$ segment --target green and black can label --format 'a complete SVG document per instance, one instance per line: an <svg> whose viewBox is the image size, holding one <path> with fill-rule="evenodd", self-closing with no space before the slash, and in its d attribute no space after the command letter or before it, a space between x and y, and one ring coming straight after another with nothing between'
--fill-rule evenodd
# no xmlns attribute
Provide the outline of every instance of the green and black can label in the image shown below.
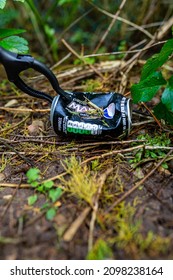
<svg viewBox="0 0 173 280"><path fill-rule="evenodd" d="M51 112L51 123L55 132L57 133L62 132L66 134L74 134L85 135L100 136L98 135L117 137L122 136L126 136L129 134L131 125L131 100L127 98L120 94L112 92L106 93L75 92L74 93L70 93L72 97L71 101L63 100L63 98L59 96L55 97L52 103Z"/></svg>

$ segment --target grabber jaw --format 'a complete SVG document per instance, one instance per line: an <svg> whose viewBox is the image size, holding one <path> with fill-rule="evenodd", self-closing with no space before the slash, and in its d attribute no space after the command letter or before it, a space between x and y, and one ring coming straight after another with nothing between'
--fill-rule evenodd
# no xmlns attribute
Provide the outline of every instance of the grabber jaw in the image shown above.
<svg viewBox="0 0 173 280"><path fill-rule="evenodd" d="M52 97L46 93L36 90L28 86L20 77L20 73L27 69L31 68L42 74L48 79L51 84L53 88L63 99L67 100L71 100L72 97L62 89L60 87L58 81L56 77L53 73L47 66L33 58L31 55L25 55L13 53L6 50L1 47L0 48L0 61L3 65L6 71L7 76L10 82L12 82L21 90L31 96L43 99L45 99L51 103L52 103L53 97Z"/></svg>
<svg viewBox="0 0 173 280"><path fill-rule="evenodd" d="M3 65L5 69L9 81L14 82L15 82L16 79L18 79L19 73L29 68L32 64L34 60L34 59L32 56L28 55L19 55L19 54L8 51L0 47L0 61Z"/></svg>

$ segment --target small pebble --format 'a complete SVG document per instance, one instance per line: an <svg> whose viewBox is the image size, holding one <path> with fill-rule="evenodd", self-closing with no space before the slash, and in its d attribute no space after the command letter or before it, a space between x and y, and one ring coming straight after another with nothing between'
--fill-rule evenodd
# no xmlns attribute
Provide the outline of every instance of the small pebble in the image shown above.
<svg viewBox="0 0 173 280"><path fill-rule="evenodd" d="M12 195L5 195L4 194L3 199L8 201L9 200L12 198Z"/></svg>
<svg viewBox="0 0 173 280"><path fill-rule="evenodd" d="M28 131L30 135L39 135L40 133L40 129L42 130L44 129L44 125L43 121L39 120L34 120L31 125L28 126Z"/></svg>

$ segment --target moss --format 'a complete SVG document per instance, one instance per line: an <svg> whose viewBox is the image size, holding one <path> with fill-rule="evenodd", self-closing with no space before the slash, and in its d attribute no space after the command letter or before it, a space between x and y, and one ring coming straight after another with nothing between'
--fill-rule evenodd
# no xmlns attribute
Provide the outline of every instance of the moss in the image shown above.
<svg viewBox="0 0 173 280"><path fill-rule="evenodd" d="M111 249L107 243L102 239L101 238L97 240L93 248L87 255L86 259L91 260L98 260L111 259L113 258L113 254Z"/></svg>
<svg viewBox="0 0 173 280"><path fill-rule="evenodd" d="M89 169L86 165L82 166L75 156L73 154L70 158L65 160L63 166L64 164L65 171L71 176L67 179L64 177L60 179L62 184L63 184L63 189L67 192L68 192L77 197L84 200L92 206L93 200L93 198L96 193L99 186L96 174L91 174L90 170Z"/></svg>

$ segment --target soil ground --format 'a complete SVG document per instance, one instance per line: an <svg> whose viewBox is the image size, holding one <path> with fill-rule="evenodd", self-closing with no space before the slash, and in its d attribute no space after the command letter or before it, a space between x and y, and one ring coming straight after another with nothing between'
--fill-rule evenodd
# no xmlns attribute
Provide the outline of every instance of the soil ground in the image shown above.
<svg viewBox="0 0 173 280"><path fill-rule="evenodd" d="M168 149L164 151L166 155L171 150L172 142L172 135L169 130L165 131L153 122L132 127L129 137L123 141L112 138L106 139L77 138L72 136L56 136L51 127L49 119L49 104L45 101L34 99L20 92L6 81L1 85L0 116L1 127L0 134L0 217L0 259L87 259L173 259L173 253L173 170L171 154L167 157L168 169L161 167L161 161L165 156L143 158L135 167L130 161L141 148L133 148L142 144L136 140L139 134L148 134L153 138L164 133L171 140ZM39 199L33 206L28 206L28 197L35 193L34 188L27 184L26 172L32 167L38 167L41 172L42 180L47 179L53 180L55 187L65 187L64 191L57 203L58 208L55 217L50 221L46 219L45 213L41 208L46 201L46 196L38 193ZM97 192L91 204L74 191L68 191L64 182L69 182L71 174L64 174L62 182L58 176L65 172L64 160L70 160L74 155L80 166L87 166L87 173L91 181L99 182ZM29 82L36 85L53 93L45 80L39 78ZM81 81L75 82L71 79L71 85L66 79L64 86L74 89L82 85ZM15 100L14 105L7 105L10 100ZM139 122L143 120L137 117L132 121Z"/></svg>

